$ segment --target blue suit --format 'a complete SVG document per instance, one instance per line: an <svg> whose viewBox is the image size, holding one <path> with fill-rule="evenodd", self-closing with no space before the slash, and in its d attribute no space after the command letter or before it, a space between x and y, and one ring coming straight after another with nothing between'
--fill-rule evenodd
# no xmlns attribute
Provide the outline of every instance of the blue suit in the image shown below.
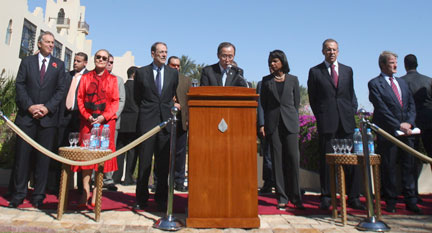
<svg viewBox="0 0 432 233"><path fill-rule="evenodd" d="M413 97L405 81L396 77L396 79L399 85L402 97L402 107L400 104L397 97L389 84L382 74L368 82L369 94L369 99L374 106L373 121L376 124L388 133L396 136L396 131L400 128L400 124L404 122L410 123L414 127L416 115L415 105ZM416 203L415 193L414 162L414 157L403 151L395 145L378 134L377 139L377 153L381 155L382 161L381 165L382 191L387 203L395 203L397 195L396 172L396 164L398 160L401 167L402 176L402 193L405 197L406 203ZM402 136L398 138L408 145L413 147L413 137Z"/></svg>

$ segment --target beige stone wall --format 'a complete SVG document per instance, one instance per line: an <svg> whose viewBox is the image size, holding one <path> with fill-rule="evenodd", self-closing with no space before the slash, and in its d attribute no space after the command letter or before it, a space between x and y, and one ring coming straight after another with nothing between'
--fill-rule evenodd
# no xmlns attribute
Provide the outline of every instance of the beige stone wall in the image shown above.
<svg viewBox="0 0 432 233"><path fill-rule="evenodd" d="M40 30L50 31L55 35L55 39L63 45L62 48L61 59L64 60L66 48L72 51L72 60L70 68L72 70L73 57L76 52L84 52L88 54L90 59L88 68L94 68L92 56L92 41L86 38L87 32L79 29L78 22L85 22L85 14L86 8L80 4L79 0L58 1L52 0L47 0L45 12L42 8L38 7L33 12L29 12L28 7L28 0L9 0L7 1L2 1L0 9L0 49L2 56L0 56L0 74L4 70L5 74L16 76L21 61L19 55L24 19L26 19L36 26L36 32L35 41L40 34ZM122 57L115 57L114 73L126 79L126 71L130 66L134 64L134 58L131 52L127 51ZM63 9L65 13L65 18L71 20L68 28L58 26L56 20L59 10ZM12 20L12 31L10 44L5 43L8 25L10 20ZM33 51L37 50L36 42ZM90 34L92 29L90 24L90 30Z"/></svg>

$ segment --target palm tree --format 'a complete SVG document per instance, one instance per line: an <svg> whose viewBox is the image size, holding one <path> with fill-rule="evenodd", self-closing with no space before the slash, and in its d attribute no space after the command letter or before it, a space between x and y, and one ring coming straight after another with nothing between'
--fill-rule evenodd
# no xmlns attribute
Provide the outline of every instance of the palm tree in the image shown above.
<svg viewBox="0 0 432 233"><path fill-rule="evenodd" d="M206 66L204 63L200 64L195 64L195 61L190 59L188 56L184 55L182 55L180 59L180 75L183 75L192 79L196 79L199 80L201 76L201 74L202 68Z"/></svg>
<svg viewBox="0 0 432 233"><path fill-rule="evenodd" d="M193 75L193 72L196 67L195 61L190 59L188 56L182 55L180 59L180 74L189 77L192 73Z"/></svg>

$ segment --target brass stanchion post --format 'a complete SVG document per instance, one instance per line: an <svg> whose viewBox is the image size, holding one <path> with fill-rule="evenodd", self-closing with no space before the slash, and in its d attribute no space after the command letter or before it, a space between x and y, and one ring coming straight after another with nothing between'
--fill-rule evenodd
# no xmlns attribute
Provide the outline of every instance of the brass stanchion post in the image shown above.
<svg viewBox="0 0 432 233"><path fill-rule="evenodd" d="M366 191L367 205L368 212L367 218L363 219L355 228L362 231L375 231L377 232L390 231L390 227L385 223L377 219L374 213L373 201L371 192L372 188L371 174L370 165L369 151L368 144L368 140L366 132L367 132L367 123L364 114L367 112L363 109L360 109L359 112L361 115L361 119L360 126L362 130L362 136L363 152L364 158L363 163L364 173L366 178L365 187ZM375 195L380 195L379 193Z"/></svg>
<svg viewBox="0 0 432 233"><path fill-rule="evenodd" d="M171 231L175 231L179 230L183 227L183 223L177 219L172 215L173 206L174 184L174 167L175 163L176 143L176 128L178 108L174 107L170 110L173 116L171 120L172 129L171 127L170 149L169 174L168 183L168 196L167 209L166 216L158 220L154 223L153 227L161 230Z"/></svg>

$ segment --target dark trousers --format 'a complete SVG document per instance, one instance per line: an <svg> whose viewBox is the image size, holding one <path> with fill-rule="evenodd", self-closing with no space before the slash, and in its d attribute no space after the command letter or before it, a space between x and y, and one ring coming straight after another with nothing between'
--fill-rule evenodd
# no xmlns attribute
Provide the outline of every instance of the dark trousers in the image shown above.
<svg viewBox="0 0 432 233"><path fill-rule="evenodd" d="M268 137L271 149L271 154L274 177L278 203L281 204L286 204L290 201L295 204L301 202L301 197L299 185L299 156L300 158L298 143L298 133L291 133L287 131L282 121L279 126L271 135L268 135Z"/></svg>
<svg viewBox="0 0 432 233"><path fill-rule="evenodd" d="M178 125L177 123L177 129L176 148L175 163L174 176L174 180L175 184L180 185L184 185L185 179L185 173L186 173L185 169L186 157L187 136L187 131L184 131L182 127L181 121L180 120Z"/></svg>
<svg viewBox="0 0 432 233"><path fill-rule="evenodd" d="M422 139L423 145L426 151L428 156L432 158L432 129L422 129L421 137Z"/></svg>
<svg viewBox="0 0 432 233"><path fill-rule="evenodd" d="M14 180L13 180L15 191L11 199L16 202L21 202L26 196L30 169L33 164L34 166L34 190L32 194L32 201L39 201L45 199L45 191L47 183L48 173L50 158L37 151L33 151L33 147L31 146L20 137L17 137L16 144L16 158L14 170ZM57 131L57 127L52 127L46 128L39 125L32 125L30 126L20 127L26 134L47 149L52 151L54 148Z"/></svg>
<svg viewBox="0 0 432 233"><path fill-rule="evenodd" d="M66 125L63 121L63 124L59 126L58 131L58 146L56 147L61 147L70 146L69 140L69 134L72 132L80 132L80 115L79 110L70 111L66 110L71 115L70 119ZM60 180L61 168L62 164L55 160L51 159L47 187L48 191L59 191ZM81 172L78 172L77 185L79 190L82 190L82 177Z"/></svg>
<svg viewBox="0 0 432 233"><path fill-rule="evenodd" d="M334 152L331 145L330 140L334 138L343 139L352 139L354 134L345 132L340 124L338 131L334 133L326 134L319 133L320 172L321 198L324 199L330 199L330 178L329 167L325 160L325 154ZM343 167L346 178L346 183L348 198L352 200L360 196L361 185L362 175L361 166L356 166L346 165Z"/></svg>
<svg viewBox="0 0 432 233"><path fill-rule="evenodd" d="M265 137L259 137L260 141L260 155L261 155L263 159L262 174L262 178L264 182L263 188L264 187L273 187L274 185L273 171L272 166L271 155L270 146Z"/></svg>
<svg viewBox="0 0 432 233"><path fill-rule="evenodd" d="M377 153L381 155L381 172L382 188L381 188L384 199L389 203L395 203L398 195L398 189L396 171L397 173L397 163L399 163L401 172L402 192L407 203L416 203L415 181L416 173L415 159L413 156L399 148L395 145L378 134L377 139ZM414 145L414 141L413 137L400 137L397 138L412 148Z"/></svg>
<svg viewBox="0 0 432 233"><path fill-rule="evenodd" d="M158 133L145 141L139 146L139 166L137 183L136 190L136 199L138 203L142 204L146 203L149 197L148 185L152 162L153 154L155 158L155 164L154 168L157 178L157 184L155 197L155 201L159 203L166 202L168 193L168 181L169 159L169 152L170 146L169 144L170 134L164 129Z"/></svg>
<svg viewBox="0 0 432 233"><path fill-rule="evenodd" d="M133 182L133 174L136 166L137 160L136 148L132 148L132 149L126 152L126 164L125 175L124 182L129 183ZM127 145L136 139L136 133L119 133L117 143L117 149L119 149ZM113 177L114 182L116 183L120 183L123 175L124 166L125 158L125 154L124 154L117 156L118 170L114 172Z"/></svg>

